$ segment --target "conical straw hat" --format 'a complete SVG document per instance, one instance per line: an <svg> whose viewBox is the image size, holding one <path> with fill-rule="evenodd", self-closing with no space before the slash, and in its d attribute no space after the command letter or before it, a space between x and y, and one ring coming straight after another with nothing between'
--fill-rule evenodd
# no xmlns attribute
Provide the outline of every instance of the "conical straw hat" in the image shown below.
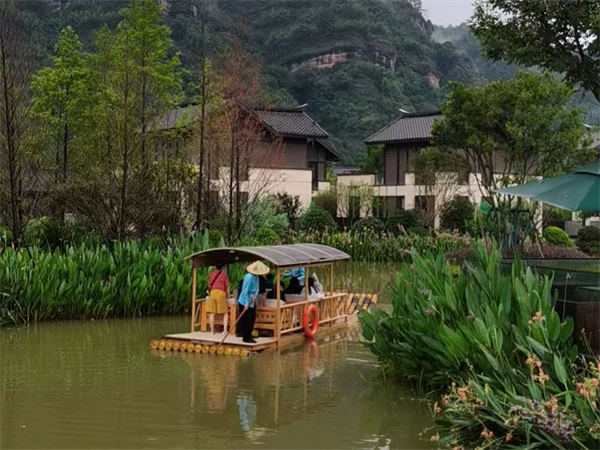
<svg viewBox="0 0 600 450"><path fill-rule="evenodd" d="M246 270L250 273L256 275L265 275L270 272L270 271L269 267L264 264L260 261L257 261L247 266Z"/></svg>

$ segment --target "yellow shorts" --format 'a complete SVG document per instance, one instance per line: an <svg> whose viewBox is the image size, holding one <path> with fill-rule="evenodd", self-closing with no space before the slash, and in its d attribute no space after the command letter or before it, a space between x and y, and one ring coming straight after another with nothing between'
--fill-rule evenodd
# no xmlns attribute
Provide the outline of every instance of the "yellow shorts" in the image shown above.
<svg viewBox="0 0 600 450"><path fill-rule="evenodd" d="M227 303L226 294L224 291L217 289L213 289L210 293L207 303L207 313L226 314L228 311L228 307Z"/></svg>

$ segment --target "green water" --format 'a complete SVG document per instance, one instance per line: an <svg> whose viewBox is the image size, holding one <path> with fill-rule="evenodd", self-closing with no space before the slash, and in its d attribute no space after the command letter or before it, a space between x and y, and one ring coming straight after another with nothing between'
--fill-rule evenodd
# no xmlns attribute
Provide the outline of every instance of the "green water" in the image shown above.
<svg viewBox="0 0 600 450"><path fill-rule="evenodd" d="M420 440L419 433L431 423L430 414L423 403L415 399L410 391L392 384L382 385L373 381L375 363L370 354L355 341L356 335L339 335L318 342L318 349L302 347L287 351L265 353L246 358L151 351L148 346L150 340L167 333L185 331L189 324L187 317L44 324L18 329L3 329L0 335L0 447L24 449L44 448L129 449L135 448L202 449L240 448L399 449L429 448L429 443Z"/></svg>

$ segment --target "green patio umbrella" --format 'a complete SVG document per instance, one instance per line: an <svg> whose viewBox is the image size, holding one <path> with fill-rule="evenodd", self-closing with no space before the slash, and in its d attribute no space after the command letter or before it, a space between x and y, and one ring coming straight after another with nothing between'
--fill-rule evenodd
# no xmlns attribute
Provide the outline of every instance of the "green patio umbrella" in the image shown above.
<svg viewBox="0 0 600 450"><path fill-rule="evenodd" d="M574 211L600 211L600 160L592 164L581 167L576 172L561 176L496 190L499 193L535 200L564 209Z"/></svg>

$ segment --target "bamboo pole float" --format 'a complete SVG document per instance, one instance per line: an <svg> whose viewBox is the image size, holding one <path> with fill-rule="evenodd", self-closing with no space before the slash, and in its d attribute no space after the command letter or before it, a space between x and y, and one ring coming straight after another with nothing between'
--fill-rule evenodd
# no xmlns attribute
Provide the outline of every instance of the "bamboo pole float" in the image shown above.
<svg viewBox="0 0 600 450"><path fill-rule="evenodd" d="M191 332L195 332L195 326L196 304L196 273L197 273L195 265L193 265L192 274L192 289L191 298L192 302L191 315Z"/></svg>
<svg viewBox="0 0 600 450"><path fill-rule="evenodd" d="M276 307L276 318L275 337L277 340L277 345L278 345L281 332L281 313L280 308L281 310L280 302L281 296L280 287L281 273L279 268L277 268L276 273L276 282L275 286L276 292L276 300L277 304Z"/></svg>

